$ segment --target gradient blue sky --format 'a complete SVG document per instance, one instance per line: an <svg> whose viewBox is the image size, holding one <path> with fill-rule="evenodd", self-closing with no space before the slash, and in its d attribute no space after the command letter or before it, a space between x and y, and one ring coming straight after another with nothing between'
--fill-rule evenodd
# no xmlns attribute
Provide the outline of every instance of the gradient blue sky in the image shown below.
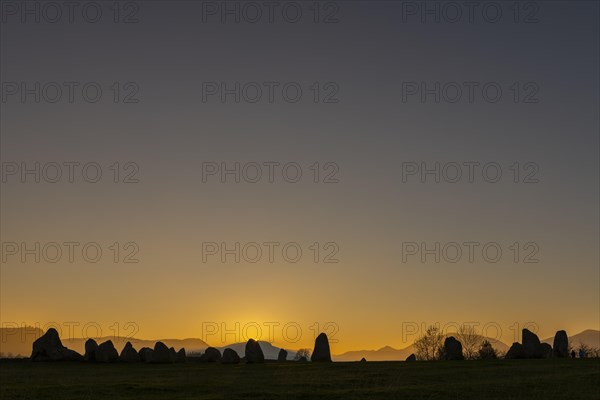
<svg viewBox="0 0 600 400"><path fill-rule="evenodd" d="M600 327L599 220L599 105L599 3L584 1L538 2L537 23L513 23L508 2L501 2L508 16L497 23L422 23L412 18L402 23L402 2L339 1L338 23L220 23L212 19L202 23L202 4L184 1L139 1L139 23L23 23L11 18L1 25L1 82L98 82L106 89L100 102L21 103L14 95L1 104L1 162L95 161L104 166L130 161L139 164L138 184L114 184L106 177L98 183L21 183L14 177L1 184L2 242L96 241L102 244L136 242L140 248L138 264L111 263L110 256L98 263L22 263L16 256L1 265L1 299L2 322L97 321L103 325L136 321L140 337L200 337L202 322L296 321L307 329L299 345L312 343L311 324L333 321L340 327L334 351L402 344L402 322L497 322L504 329L502 340L512 342L511 325L535 322L544 338L563 328L571 332ZM202 242L299 242L305 250L314 242L339 244L339 264L312 263L308 257L297 263L202 263ZM340 183L240 183L202 182L202 162L300 162L307 177L312 163L336 162ZM466 242L497 242L506 250L514 242L536 242L540 248L538 264L513 263L508 254L499 263L422 263L415 257L402 263L402 242ZM498 162L505 172L500 182L421 183L417 178L402 183L402 162ZM210 82L297 82L305 89L302 102L202 102L202 84ZM402 101L402 83L413 82L497 82L505 91L501 101L491 104L477 96L474 103ZM139 104L114 104L108 87L114 82L137 82ZM512 183L508 167L514 163L536 162L540 168L537 184ZM312 103L309 86L316 81L337 83L339 103ZM509 87L515 83L536 82L538 103L512 102Z"/></svg>

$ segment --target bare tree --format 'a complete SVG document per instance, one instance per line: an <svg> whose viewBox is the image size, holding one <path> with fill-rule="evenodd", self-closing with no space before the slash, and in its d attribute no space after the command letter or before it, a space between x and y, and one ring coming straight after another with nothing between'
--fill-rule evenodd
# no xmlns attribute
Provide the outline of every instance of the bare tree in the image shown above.
<svg viewBox="0 0 600 400"><path fill-rule="evenodd" d="M588 356L591 358L600 358L600 348L596 347L590 347L588 351Z"/></svg>
<svg viewBox="0 0 600 400"><path fill-rule="evenodd" d="M429 326L423 335L416 340L414 344L416 352L416 356L418 360L434 360L438 358L442 349L443 337L438 326Z"/></svg>
<svg viewBox="0 0 600 400"><path fill-rule="evenodd" d="M297 351L295 356L294 359L296 361L300 360L303 356L304 357L308 360L310 357L311 352L310 349L306 348L302 348Z"/></svg>
<svg viewBox="0 0 600 400"><path fill-rule="evenodd" d="M462 324L459 328L456 334L458 339L461 343L463 347L463 351L466 359L472 360L478 357L478 352L482 344L483 340L482 336L478 335L476 331L474 326Z"/></svg>
<svg viewBox="0 0 600 400"><path fill-rule="evenodd" d="M591 348L589 346L582 342L579 342L579 344L575 349L576 353L577 351L577 356L580 357L583 355L584 358L589 356Z"/></svg>

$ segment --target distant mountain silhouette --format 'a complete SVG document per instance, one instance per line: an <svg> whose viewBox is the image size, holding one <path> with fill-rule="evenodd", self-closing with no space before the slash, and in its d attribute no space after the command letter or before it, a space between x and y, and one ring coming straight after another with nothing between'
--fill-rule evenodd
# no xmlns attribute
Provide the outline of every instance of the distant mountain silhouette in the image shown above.
<svg viewBox="0 0 600 400"><path fill-rule="evenodd" d="M414 344L409 346L401 349L396 349L390 346L386 346L376 350L367 350L351 351L341 354L332 356L334 361L359 361L363 357L368 361L394 361L398 360L403 361L409 356L415 352ZM495 349L503 352L507 351L509 347L505 343L487 338ZM452 334L448 334L447 336L452 336Z"/></svg>
<svg viewBox="0 0 600 400"><path fill-rule="evenodd" d="M358 361L364 358L369 361L384 361L405 360L410 354L414 352L414 347L412 345L402 349L397 349L387 346L377 350L361 350L345 352L345 353L337 355L333 355L332 358L335 361Z"/></svg>
<svg viewBox="0 0 600 400"><path fill-rule="evenodd" d="M581 343L594 348L600 348L600 331L596 330L589 329L576 334L569 337L569 345L576 347ZM543 343L553 344L554 336L540 341Z"/></svg>

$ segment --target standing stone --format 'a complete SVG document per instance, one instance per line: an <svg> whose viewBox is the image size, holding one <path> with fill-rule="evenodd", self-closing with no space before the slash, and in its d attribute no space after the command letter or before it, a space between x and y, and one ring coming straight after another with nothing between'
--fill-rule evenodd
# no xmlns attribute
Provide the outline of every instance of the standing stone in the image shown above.
<svg viewBox="0 0 600 400"><path fill-rule="evenodd" d="M119 355L113 344L111 339L100 344L96 349L96 361L99 362L109 363L117 361L119 357Z"/></svg>
<svg viewBox="0 0 600 400"><path fill-rule="evenodd" d="M540 347L541 343L537 335L527 329L522 329L522 344L525 358L541 358L541 351Z"/></svg>
<svg viewBox="0 0 600 400"><path fill-rule="evenodd" d="M298 360L298 362L302 362L303 363L308 361L306 357L305 356L301 356Z"/></svg>
<svg viewBox="0 0 600 400"><path fill-rule="evenodd" d="M544 359L551 358L552 356L553 350L551 346L547 343L541 343L536 353L536 358L540 358Z"/></svg>
<svg viewBox="0 0 600 400"><path fill-rule="evenodd" d="M98 346L97 342L93 339L89 338L85 343L85 349L84 360L90 362L95 362L96 360L96 350Z"/></svg>
<svg viewBox="0 0 600 400"><path fill-rule="evenodd" d="M245 347L245 357L247 363L263 363L265 358L264 359L264 354L261 348L259 343L253 339L249 339Z"/></svg>
<svg viewBox="0 0 600 400"><path fill-rule="evenodd" d="M523 347L520 343L516 342L512 344L512 345L507 352L505 356L506 359L520 359L525 358L525 353Z"/></svg>
<svg viewBox="0 0 600 400"><path fill-rule="evenodd" d="M119 357L119 361L126 362L136 362L140 361L139 353L135 350L130 342L127 342L121 353Z"/></svg>
<svg viewBox="0 0 600 400"><path fill-rule="evenodd" d="M331 357L329 344L327 335L324 333L320 333L316 339L314 349L311 356L311 362L332 362Z"/></svg>
<svg viewBox="0 0 600 400"><path fill-rule="evenodd" d="M58 333L55 328L51 328L46 331L46 333L34 341L31 357L30 357L32 361L58 361L62 359L62 354L63 346Z"/></svg>
<svg viewBox="0 0 600 400"><path fill-rule="evenodd" d="M221 360L222 356L219 350L213 347L209 347L205 350L204 354L201 355L200 360L202 362L217 362Z"/></svg>
<svg viewBox="0 0 600 400"><path fill-rule="evenodd" d="M187 358L185 348L182 348L177 352L176 357L176 362L185 362Z"/></svg>
<svg viewBox="0 0 600 400"><path fill-rule="evenodd" d="M139 352L140 361L147 363L153 362L152 361L153 353L153 349L152 349L148 347L143 347Z"/></svg>
<svg viewBox="0 0 600 400"><path fill-rule="evenodd" d="M288 353L286 350L282 349L281 348L278 354L278 359L276 359L280 362L286 361L287 359Z"/></svg>
<svg viewBox="0 0 600 400"><path fill-rule="evenodd" d="M173 363L174 361L172 357L172 354L170 350L164 343L159 341L155 343L154 350L153 350L151 362L154 363Z"/></svg>
<svg viewBox="0 0 600 400"><path fill-rule="evenodd" d="M73 350L69 349L65 347L63 351L62 352L63 357L62 361L84 361L83 356L77 352Z"/></svg>
<svg viewBox="0 0 600 400"><path fill-rule="evenodd" d="M55 328L49 328L46 333L34 341L32 348L31 361L82 361L83 357L78 353L63 346L58 333Z"/></svg>
<svg viewBox="0 0 600 400"><path fill-rule="evenodd" d="M240 363L240 358L236 351L230 348L226 348L223 353L222 359L222 363L225 364L236 364Z"/></svg>
<svg viewBox="0 0 600 400"><path fill-rule="evenodd" d="M561 330L556 332L554 339L553 346L553 356L560 358L568 358L569 354L568 350L569 346L568 337L566 331Z"/></svg>
<svg viewBox="0 0 600 400"><path fill-rule="evenodd" d="M452 336L450 336L445 339L444 344L444 358L447 360L463 360L464 358L462 350L462 344Z"/></svg>
<svg viewBox="0 0 600 400"><path fill-rule="evenodd" d="M366 358L362 357L364 358L361 358L360 362L362 363L366 363L367 362Z"/></svg>
<svg viewBox="0 0 600 400"><path fill-rule="evenodd" d="M405 361L415 361L417 360L415 354L412 354L408 356Z"/></svg>

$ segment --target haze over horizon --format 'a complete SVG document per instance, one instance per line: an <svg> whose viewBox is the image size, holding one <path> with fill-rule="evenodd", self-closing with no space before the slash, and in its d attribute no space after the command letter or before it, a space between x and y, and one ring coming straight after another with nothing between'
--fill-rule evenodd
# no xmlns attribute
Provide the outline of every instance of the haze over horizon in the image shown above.
<svg viewBox="0 0 600 400"><path fill-rule="evenodd" d="M341 2L332 23L313 23L309 9L300 23L222 23L195 2L179 2L176 10L159 1L141 2L136 23L43 23L21 24L10 15L0 29L2 98L0 150L2 165L1 215L0 320L1 326L57 324L82 336L99 328L104 336L132 334L144 338L199 338L217 346L255 336L258 324L266 341L272 329L274 345L287 348L312 348L317 333L328 332L333 353L390 346L401 349L414 341L425 325L474 323L478 331L510 344L528 326L543 339L564 328L570 335L589 329L600 330L599 178L598 2L579 2L577 7L561 7L558 1L541 3L536 23L515 23L508 8L499 23L423 23L412 17L403 22L401 2ZM104 93L98 102L83 101L80 90L87 82ZM481 88L490 83L504 93L498 101L486 100ZM48 89L37 103L20 85L35 91L36 82ZM56 88L52 81L64 90L59 102L46 101ZM77 82L74 101L68 101L66 82ZM459 87L464 95L458 102L448 101ZM467 97L469 87L476 87L472 103ZM264 95L259 101L252 101L258 87ZM57 164L63 176L53 183ZM302 97L289 101L299 86ZM274 101L268 101L269 87L274 87ZM462 176L453 184L458 165Z"/></svg>

